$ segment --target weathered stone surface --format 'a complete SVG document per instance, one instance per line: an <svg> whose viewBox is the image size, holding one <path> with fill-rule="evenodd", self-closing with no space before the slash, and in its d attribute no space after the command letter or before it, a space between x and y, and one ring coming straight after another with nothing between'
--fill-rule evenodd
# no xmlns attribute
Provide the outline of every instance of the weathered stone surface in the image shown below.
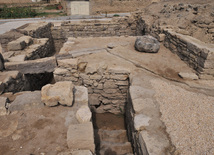
<svg viewBox="0 0 214 155"><path fill-rule="evenodd" d="M8 61L12 62L16 62L25 61L26 59L26 55L22 54L24 55L20 55L14 56L10 58L8 58Z"/></svg>
<svg viewBox="0 0 214 155"><path fill-rule="evenodd" d="M88 89L86 87L82 86L75 86L75 94L74 92L75 98L75 103L84 105L88 105Z"/></svg>
<svg viewBox="0 0 214 155"><path fill-rule="evenodd" d="M33 39L29 36L23 36L19 38L18 39L8 43L8 47L7 47L9 51L13 51L22 50L25 48L26 48L26 46L30 45L33 41Z"/></svg>
<svg viewBox="0 0 214 155"><path fill-rule="evenodd" d="M101 95L97 94L93 94L89 95L89 105L93 105L92 106L96 105L100 105L99 96Z"/></svg>
<svg viewBox="0 0 214 155"><path fill-rule="evenodd" d="M42 96L41 98L44 103L48 106L55 106L59 104L63 105L72 106L73 104L73 92L74 87L71 81L61 81L63 82L58 82L54 84L50 85L52 84L45 85L44 88L43 86L41 92Z"/></svg>
<svg viewBox="0 0 214 155"><path fill-rule="evenodd" d="M148 97L146 98L150 97L154 97L153 96L155 93L155 91L151 89L144 88L139 86L130 86L130 92L131 98L132 100L143 97Z"/></svg>
<svg viewBox="0 0 214 155"><path fill-rule="evenodd" d="M0 71L3 71L5 67L4 66L4 59L1 53L0 54ZM0 48L1 48L1 47L0 46Z"/></svg>
<svg viewBox="0 0 214 155"><path fill-rule="evenodd" d="M146 143L146 147L149 155L163 155L167 153L165 151L168 147L169 149L169 142L167 138L168 137L162 137L157 134L149 134L148 131L141 131L139 135L139 140L141 145L145 145ZM143 146L142 147L143 149Z"/></svg>
<svg viewBox="0 0 214 155"><path fill-rule="evenodd" d="M182 78L188 80L198 80L198 76L194 73L190 73L180 72L178 75Z"/></svg>
<svg viewBox="0 0 214 155"><path fill-rule="evenodd" d="M78 59L65 59L61 60L57 60L57 62L60 67L68 68L72 69L70 68L75 69L77 69Z"/></svg>
<svg viewBox="0 0 214 155"><path fill-rule="evenodd" d="M91 151L89 150L75 150L77 151L72 151L72 155L93 155Z"/></svg>
<svg viewBox="0 0 214 155"><path fill-rule="evenodd" d="M6 70L17 70L24 74L34 74L48 72L53 72L55 67L56 67L56 62L55 57L47 57L49 58L44 58L36 60L32 60L21 62L9 62L5 63L5 66Z"/></svg>
<svg viewBox="0 0 214 155"><path fill-rule="evenodd" d="M92 115L92 114L88 106L86 105L81 106L78 110L77 109L76 116L77 120L81 123L90 122Z"/></svg>
<svg viewBox="0 0 214 155"><path fill-rule="evenodd" d="M44 105L41 100L41 92L39 91L36 91L32 92L24 92L20 95L17 96L14 101L10 104L9 109L10 112L18 111L22 110L26 110L35 108L39 108L44 107Z"/></svg>
<svg viewBox="0 0 214 155"><path fill-rule="evenodd" d="M141 112L142 110L147 109L151 107L155 107L155 105L153 99L149 98L138 98L133 100L132 99L133 108L135 112L136 114L137 112L137 114Z"/></svg>
<svg viewBox="0 0 214 155"><path fill-rule="evenodd" d="M5 115L6 115L7 111L6 109L6 105L7 101L8 101L6 97L0 97L0 116Z"/></svg>
<svg viewBox="0 0 214 155"><path fill-rule="evenodd" d="M138 131L143 129L147 126L149 126L149 122L151 119L151 118L145 115L141 114L137 114L136 116L135 114L134 121L134 126L137 131L138 129Z"/></svg>
<svg viewBox="0 0 214 155"><path fill-rule="evenodd" d="M4 92L5 88L5 87L4 83L0 81L0 94L2 94Z"/></svg>
<svg viewBox="0 0 214 155"><path fill-rule="evenodd" d="M77 149L82 149L89 150L93 152L95 151L94 138L93 126L91 122L86 122L88 123L78 124L73 124L69 126L67 133L67 143L69 148L74 150Z"/></svg>
<svg viewBox="0 0 214 155"><path fill-rule="evenodd" d="M111 75L110 77L111 79L120 80L122 81L127 80L128 76L129 75L125 75L122 74L118 75Z"/></svg>
<svg viewBox="0 0 214 155"><path fill-rule="evenodd" d="M117 88L117 85L112 81L106 81L104 84L104 88L106 89L110 89L113 88L111 89Z"/></svg>
<svg viewBox="0 0 214 155"><path fill-rule="evenodd" d="M59 68L55 68L54 72L54 76L55 74L58 75L65 75L69 72L68 71L67 69Z"/></svg>
<svg viewBox="0 0 214 155"><path fill-rule="evenodd" d="M139 52L153 53L157 53L160 47L160 44L157 39L151 36L147 35L139 37L138 37L135 42L135 46L136 50L141 51Z"/></svg>

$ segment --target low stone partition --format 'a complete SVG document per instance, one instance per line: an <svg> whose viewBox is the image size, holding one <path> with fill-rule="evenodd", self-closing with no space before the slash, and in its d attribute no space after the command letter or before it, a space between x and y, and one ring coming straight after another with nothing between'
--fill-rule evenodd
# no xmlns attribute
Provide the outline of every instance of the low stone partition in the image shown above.
<svg viewBox="0 0 214 155"><path fill-rule="evenodd" d="M70 59L57 59L58 66L54 72L54 77L55 81L71 81L77 85L82 85L88 88L89 98L89 102L92 111L100 113L106 112L117 113L124 113L124 108L126 103L127 97L127 92L129 85L129 71L122 69L112 68L108 68L108 66L102 63L98 64L89 64L86 62L82 62L77 59L68 58Z"/></svg>
<svg viewBox="0 0 214 155"><path fill-rule="evenodd" d="M12 49L10 51L6 52L3 53L4 60L7 62L7 61L12 62L17 62L19 61L32 60L47 57L53 55L52 46L54 46L50 43L50 39L46 38L38 39L32 38L28 36L23 36L25 37L22 37L17 40L15 40L11 42L9 42L8 47L8 49ZM22 45L26 42L24 41L19 41L19 39L24 38L26 38L27 37L31 39L31 45ZM21 45L23 46L21 49ZM19 47L20 45L20 48L16 48Z"/></svg>
<svg viewBox="0 0 214 155"><path fill-rule="evenodd" d="M72 37L97 37L118 36L124 36L126 35L131 36L135 36L136 34L136 25L137 25L135 20L132 16L128 16L126 17L120 17L111 19L99 20L90 20L76 21L72 21L60 23L55 24L55 25L52 29L52 34L54 39L54 43L56 48L56 51L59 51L62 46L65 41L66 43L67 38Z"/></svg>
<svg viewBox="0 0 214 155"><path fill-rule="evenodd" d="M168 48L174 53L175 53L192 68L196 71L199 76L200 79L214 79L214 45L204 43L190 36L188 36L174 32L170 29L164 29L163 32L165 35L164 45Z"/></svg>
<svg viewBox="0 0 214 155"><path fill-rule="evenodd" d="M135 154L144 155L170 154L173 152L173 148L171 145L166 133L165 132L165 127L161 120L160 119L160 113L154 97L155 92L152 88L133 85L129 87L128 102L126 108L126 121L129 141L131 141Z"/></svg>

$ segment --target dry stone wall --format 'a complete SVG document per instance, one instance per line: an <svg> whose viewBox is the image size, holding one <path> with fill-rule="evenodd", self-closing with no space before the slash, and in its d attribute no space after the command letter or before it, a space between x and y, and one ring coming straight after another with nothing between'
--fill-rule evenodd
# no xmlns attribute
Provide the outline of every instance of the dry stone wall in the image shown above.
<svg viewBox="0 0 214 155"><path fill-rule="evenodd" d="M131 36L135 36L136 34L136 28L137 24L135 20L132 16L126 16L128 17L119 18L115 18L111 20L99 21L101 20L84 21L78 22L76 21L66 22L59 24L55 25L52 29L52 33L54 40L54 42L56 49L58 52L69 37L98 37L119 36L127 36L125 35Z"/></svg>
<svg viewBox="0 0 214 155"><path fill-rule="evenodd" d="M58 66L54 72L54 77L55 81L72 81L76 85L83 85L88 88L89 98L89 103L92 110L99 113L107 112L116 113L124 113L124 108L127 101L127 92L129 85L129 72L125 70L120 70L108 68L105 64L93 65L87 64L87 62L79 62L78 59L64 59L62 60L57 60Z"/></svg>
<svg viewBox="0 0 214 155"><path fill-rule="evenodd" d="M195 70L201 79L214 79L214 46L212 45L206 44L194 38L180 34L174 32L170 30L164 30L163 32L165 35L164 45L168 48L174 53L175 53L192 68Z"/></svg>

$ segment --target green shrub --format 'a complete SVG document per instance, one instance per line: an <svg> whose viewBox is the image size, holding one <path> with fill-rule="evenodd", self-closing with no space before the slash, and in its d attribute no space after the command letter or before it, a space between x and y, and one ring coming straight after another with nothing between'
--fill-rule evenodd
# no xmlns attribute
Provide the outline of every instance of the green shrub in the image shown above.
<svg viewBox="0 0 214 155"><path fill-rule="evenodd" d="M115 14L114 13L113 17L119 17L121 15Z"/></svg>
<svg viewBox="0 0 214 155"><path fill-rule="evenodd" d="M25 18L30 17L34 17L38 14L34 11L36 10L31 9L30 7L26 7L22 8L14 7L9 8L5 6L4 7L0 9L0 18Z"/></svg>

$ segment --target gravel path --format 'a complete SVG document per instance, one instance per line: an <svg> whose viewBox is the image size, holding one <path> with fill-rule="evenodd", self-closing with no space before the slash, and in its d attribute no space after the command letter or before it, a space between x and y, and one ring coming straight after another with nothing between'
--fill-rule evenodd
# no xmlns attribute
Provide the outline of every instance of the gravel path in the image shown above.
<svg viewBox="0 0 214 155"><path fill-rule="evenodd" d="M151 82L156 92L155 96L160 105L160 110L162 114L161 119L165 124L173 144L175 145L178 152L183 155L214 155L214 97L207 96L203 94L191 92L179 87L161 80L152 80Z"/></svg>

